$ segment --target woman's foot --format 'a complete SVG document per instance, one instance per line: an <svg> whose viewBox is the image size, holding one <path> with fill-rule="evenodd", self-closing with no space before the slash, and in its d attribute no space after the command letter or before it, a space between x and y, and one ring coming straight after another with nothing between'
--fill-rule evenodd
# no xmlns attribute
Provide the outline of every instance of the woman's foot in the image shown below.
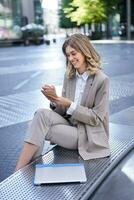
<svg viewBox="0 0 134 200"><path fill-rule="evenodd" d="M26 142L23 147L23 148L19 157L19 159L16 166L15 171L15 172L17 171L28 164L29 164L34 155L37 151L39 147L40 146L33 145L35 144L28 143Z"/></svg>

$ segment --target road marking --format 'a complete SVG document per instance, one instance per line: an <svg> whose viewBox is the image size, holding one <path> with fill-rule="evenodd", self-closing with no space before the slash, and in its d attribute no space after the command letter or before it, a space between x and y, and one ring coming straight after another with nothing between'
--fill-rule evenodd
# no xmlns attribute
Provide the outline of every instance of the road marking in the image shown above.
<svg viewBox="0 0 134 200"><path fill-rule="evenodd" d="M38 71L34 73L30 76L30 78L23 81L16 85L13 89L16 90L20 89L22 87L26 84L32 79L36 77L42 73L39 71Z"/></svg>
<svg viewBox="0 0 134 200"><path fill-rule="evenodd" d="M38 71L34 73L30 76L30 78L25 80L21 82L12 89L17 90L24 86L26 84L32 79L41 74L42 73Z"/></svg>
<svg viewBox="0 0 134 200"><path fill-rule="evenodd" d="M17 85L12 89L16 90L19 89L29 82L29 79L27 79L23 81Z"/></svg>
<svg viewBox="0 0 134 200"><path fill-rule="evenodd" d="M29 77L34 78L41 74L41 73L42 72L38 71L34 73Z"/></svg>

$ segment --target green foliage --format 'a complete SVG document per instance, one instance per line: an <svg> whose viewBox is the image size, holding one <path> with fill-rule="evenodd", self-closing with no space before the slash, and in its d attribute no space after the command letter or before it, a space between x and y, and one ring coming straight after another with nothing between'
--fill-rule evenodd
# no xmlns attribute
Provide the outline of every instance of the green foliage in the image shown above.
<svg viewBox="0 0 134 200"><path fill-rule="evenodd" d="M71 28L76 27L76 23L71 21L70 18L67 18L65 12L64 14L64 9L67 8L72 1L73 0L62 0L61 2L61 6L60 4L61 8L59 10L59 26L62 28Z"/></svg>
<svg viewBox="0 0 134 200"><path fill-rule="evenodd" d="M101 0L99 1L103 2L105 9L106 15L109 16L110 14L114 14L117 10L117 6L119 2L119 0L108 0L110 1L106 0Z"/></svg>
<svg viewBox="0 0 134 200"><path fill-rule="evenodd" d="M107 20L109 14L113 12L116 8L116 6L117 0L109 0L111 1L105 0L73 0L67 5L69 6L64 8L64 12L66 15L66 17L70 18L72 22L77 22L77 25L79 25L87 23L87 24L92 23L99 23L103 22Z"/></svg>

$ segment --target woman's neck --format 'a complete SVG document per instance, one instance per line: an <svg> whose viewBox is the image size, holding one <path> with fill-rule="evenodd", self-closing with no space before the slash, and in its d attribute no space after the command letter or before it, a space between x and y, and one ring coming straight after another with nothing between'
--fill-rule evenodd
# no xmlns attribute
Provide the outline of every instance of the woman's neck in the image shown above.
<svg viewBox="0 0 134 200"><path fill-rule="evenodd" d="M82 75L86 70L86 68L82 68L84 69L78 69L77 72Z"/></svg>

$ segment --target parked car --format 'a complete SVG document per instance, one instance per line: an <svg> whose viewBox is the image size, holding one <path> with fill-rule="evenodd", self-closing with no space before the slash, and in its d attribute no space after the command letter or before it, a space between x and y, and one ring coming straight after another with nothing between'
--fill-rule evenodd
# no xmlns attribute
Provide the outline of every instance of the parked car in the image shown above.
<svg viewBox="0 0 134 200"><path fill-rule="evenodd" d="M21 27L22 35L22 39L24 44L27 45L32 44L30 43L38 45L40 44L43 44L44 42L44 32L45 34L44 26L32 23L30 24L29 24L25 26Z"/></svg>

